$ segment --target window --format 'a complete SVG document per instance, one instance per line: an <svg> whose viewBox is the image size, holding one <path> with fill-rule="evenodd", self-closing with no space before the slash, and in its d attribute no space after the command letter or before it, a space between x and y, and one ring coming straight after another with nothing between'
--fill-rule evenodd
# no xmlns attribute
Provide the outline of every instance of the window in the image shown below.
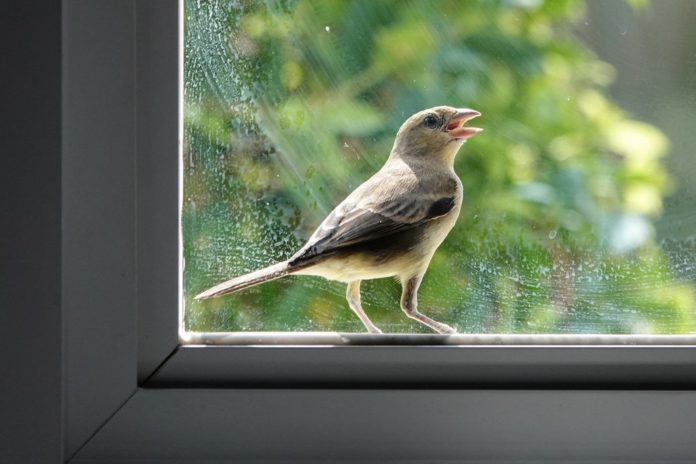
<svg viewBox="0 0 696 464"><path fill-rule="evenodd" d="M64 399L55 409L63 408L64 462L211 462L223 460L352 461L382 459L396 462L460 460L536 461L691 461L696 454L694 439L694 347L539 347L355 346L335 347L177 346L178 233L177 82L179 15L176 2L65 2L64 7L64 125L62 223L62 340L35 344L38 353L49 348L63 356L62 380ZM40 381L19 391L44 393L46 384ZM29 366L32 380L46 371L41 363ZM10 342L26 342L26 332L16 332ZM34 395L39 405L56 394L50 390L47 395ZM55 315L56 307L47 305L40 315ZM33 428L26 443L38 442ZM416 423L420 440L404 440L413 436Z"/></svg>
<svg viewBox="0 0 696 464"><path fill-rule="evenodd" d="M308 331L364 332L364 327L346 305L344 285L313 277L286 278L218 299L198 301L192 297L211 285L290 257L336 204L382 165L403 119L419 110L441 104L471 106L484 114L476 123L487 130L462 147L454 165L464 185L465 200L459 220L431 262L419 294L421 311L468 334L693 334L696 330L696 252L691 208L696 192L693 186L692 131L683 123L693 117L692 105L682 94L696 83L687 45L692 34L689 26L664 26L683 7L676 3L515 1L459 3L440 1L392 2L185 2L183 204L184 328L185 332ZM399 308L400 284L390 279L363 282L363 305L374 322L388 333L427 333L431 330L406 318Z"/></svg>

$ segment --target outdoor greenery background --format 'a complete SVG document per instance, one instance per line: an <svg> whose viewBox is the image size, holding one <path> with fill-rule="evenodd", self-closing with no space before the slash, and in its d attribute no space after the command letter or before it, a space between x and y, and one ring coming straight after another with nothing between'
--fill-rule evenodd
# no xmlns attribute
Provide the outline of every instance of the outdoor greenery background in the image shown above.
<svg viewBox="0 0 696 464"><path fill-rule="evenodd" d="M662 214L663 200L677 188L662 161L671 148L666 136L654 126L633 119L606 96L615 71L599 59L572 33L586 12L581 1L490 0L472 1L202 1L186 0L185 7L184 193L182 210L185 326L189 331L365 331L344 300L345 285L312 277L288 278L222 298L195 302L192 296L221 281L290 257L331 209L386 161L397 128L411 113L440 104L475 108L484 114L475 124L486 131L463 146L454 166L465 187L465 202L459 221L433 259L419 294L422 311L467 333L696 333L696 291L692 280L696 250L693 240L656 240L654 223ZM422 332L428 329L407 319L399 308L400 286L391 279L363 283L363 303L373 322L388 332ZM649 5L633 1L633 15L650 14Z"/></svg>

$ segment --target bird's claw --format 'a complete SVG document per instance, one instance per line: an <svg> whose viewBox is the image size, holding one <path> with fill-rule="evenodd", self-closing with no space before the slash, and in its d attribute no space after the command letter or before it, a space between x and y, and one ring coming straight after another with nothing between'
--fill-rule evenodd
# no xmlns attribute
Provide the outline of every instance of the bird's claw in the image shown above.
<svg viewBox="0 0 696 464"><path fill-rule="evenodd" d="M439 327L435 328L435 329L438 333L447 335L454 334L458 333L457 330L450 326L446 324L441 323L440 322Z"/></svg>

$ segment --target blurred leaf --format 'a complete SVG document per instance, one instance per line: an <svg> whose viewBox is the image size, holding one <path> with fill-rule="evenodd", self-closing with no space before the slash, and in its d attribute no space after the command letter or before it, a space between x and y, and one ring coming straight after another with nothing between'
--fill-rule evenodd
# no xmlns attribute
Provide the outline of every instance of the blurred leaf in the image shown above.
<svg viewBox="0 0 696 464"><path fill-rule="evenodd" d="M321 108L318 117L324 129L330 131L331 133L362 137L370 135L384 127L384 119L381 113L372 106L366 103L355 101L342 101L338 100L330 102Z"/></svg>

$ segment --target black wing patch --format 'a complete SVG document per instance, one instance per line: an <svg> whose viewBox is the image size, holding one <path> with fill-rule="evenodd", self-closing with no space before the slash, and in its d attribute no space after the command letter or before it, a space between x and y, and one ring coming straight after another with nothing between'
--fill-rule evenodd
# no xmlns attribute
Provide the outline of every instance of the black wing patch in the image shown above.
<svg viewBox="0 0 696 464"><path fill-rule="evenodd" d="M447 213L452 210L455 204L455 197L447 197L439 199L433 202L428 211L427 218L434 218L445 215Z"/></svg>

